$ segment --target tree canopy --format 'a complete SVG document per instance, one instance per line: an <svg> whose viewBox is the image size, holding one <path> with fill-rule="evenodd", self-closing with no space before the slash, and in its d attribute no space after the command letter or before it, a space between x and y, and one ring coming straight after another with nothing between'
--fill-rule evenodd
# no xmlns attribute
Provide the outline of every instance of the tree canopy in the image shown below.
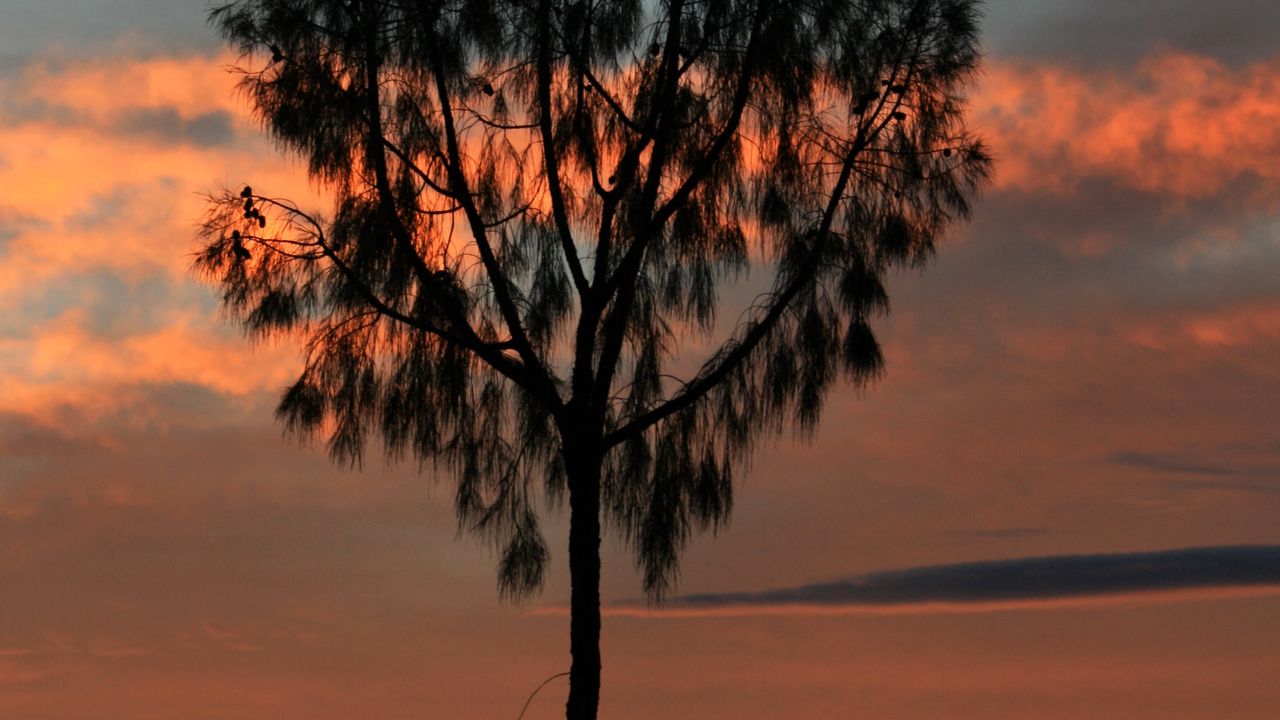
<svg viewBox="0 0 1280 720"><path fill-rule="evenodd" d="M763 436L815 427L826 395L841 376L860 385L878 376L884 363L870 321L889 307L884 281L891 267L924 263L948 225L965 216L991 165L982 143L965 125L965 94L979 65L976 3L966 0L239 0L214 9L211 21L242 57L241 86L272 138L307 161L310 174L332 193L333 205L321 213L250 187L215 197L195 267L220 287L226 310L254 336L301 336L307 344L302 372L281 398L278 414L289 431L324 436L335 459L359 463L372 437L391 455L438 464L455 478L459 526L488 533L501 549L499 580L502 593L519 598L540 587L549 555L537 512L542 497L570 504L572 580L598 583L599 520L632 548L652 598L670 589L680 551L695 531L717 527L730 517L734 478ZM722 292L735 285L764 288L746 308L725 309ZM573 526L595 557L595 575L578 573ZM710 348L695 362L690 348Z"/></svg>

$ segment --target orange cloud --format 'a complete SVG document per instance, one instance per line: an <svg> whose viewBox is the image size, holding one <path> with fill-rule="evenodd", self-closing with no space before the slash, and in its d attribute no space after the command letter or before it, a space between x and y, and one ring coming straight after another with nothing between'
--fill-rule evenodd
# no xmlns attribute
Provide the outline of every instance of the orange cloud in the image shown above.
<svg viewBox="0 0 1280 720"><path fill-rule="evenodd" d="M197 287L188 270L197 224L205 208L203 193L247 181L307 204L321 197L297 163L274 152L234 90L235 79L225 68L235 60L229 55L218 58L105 59L55 66L33 65L0 82L8 101L0 111L0 144L6 151L0 166L0 186L6 189L0 205L0 311L7 319L0 340L0 410L44 416L53 407L84 404L85 409L112 407L121 389L132 383L189 383L239 395L281 386L298 363L295 347L255 348L222 326L210 311L212 290ZM183 134L202 118L212 118L235 134L231 143L188 142ZM150 317L149 326L106 332L92 308L110 315L137 311ZM111 294L148 281L165 284L164 296L137 299ZM93 288L81 278L107 275L120 281L104 289ZM129 308L131 302L162 303L162 307Z"/></svg>
<svg viewBox="0 0 1280 720"><path fill-rule="evenodd" d="M19 352L25 359L19 370L21 375L34 381L95 385L129 382L193 382L221 392L238 394L285 385L296 362L296 350L292 348L263 348L256 352L239 336L219 337L210 318L175 312L169 325L118 340L97 337L78 312L72 311L40 330L30 341L21 341ZM20 341L9 341L10 348Z"/></svg>
<svg viewBox="0 0 1280 720"><path fill-rule="evenodd" d="M186 115L215 110L238 110L243 106L234 92L236 77L226 69L235 63L235 56L225 53L218 58L200 57L167 58L161 57L148 60L99 60L54 68L43 64L30 65L17 77L29 98L76 110L100 118L112 111L140 107L176 107Z"/></svg>
<svg viewBox="0 0 1280 720"><path fill-rule="evenodd" d="M5 187L2 211L38 224L11 241L0 274L0 289L8 290L68 269L93 265L126 270L146 266L163 268L177 275L186 274L187 256L194 247L194 228L204 208L201 194L223 185L235 186L247 180L305 204L320 197L298 164L271 149L234 88L235 78L226 69L234 60L230 57L102 61L57 67L34 66L0 84L0 90L13 100L0 118L0 145L7 149L0 171L0 186ZM181 141L182 128L203 117L222 118L236 135L232 144L199 145Z"/></svg>
<svg viewBox="0 0 1280 720"><path fill-rule="evenodd" d="M1122 75L1099 70L1081 71L1047 65L992 62L974 100L977 124L989 135L997 155L998 186L1026 190L1067 191L1084 178L1101 177L1150 192L1167 193L1183 198L1204 198L1220 192L1235 178L1253 174L1271 183L1280 182L1280 58L1235 69L1209 58L1165 53L1145 60Z"/></svg>
<svg viewBox="0 0 1280 720"><path fill-rule="evenodd" d="M1166 351L1198 349L1206 350L1243 350L1256 347L1271 348L1280 342L1280 303L1263 301L1232 304L1211 310L1146 319L1135 321L1121 330L1121 334L1132 344L1148 349Z"/></svg>
<svg viewBox="0 0 1280 720"><path fill-rule="evenodd" d="M1194 316L1186 321L1185 328L1188 335L1201 345L1228 347L1240 347L1259 343L1280 341L1280 305L1268 305L1231 308L1219 313Z"/></svg>

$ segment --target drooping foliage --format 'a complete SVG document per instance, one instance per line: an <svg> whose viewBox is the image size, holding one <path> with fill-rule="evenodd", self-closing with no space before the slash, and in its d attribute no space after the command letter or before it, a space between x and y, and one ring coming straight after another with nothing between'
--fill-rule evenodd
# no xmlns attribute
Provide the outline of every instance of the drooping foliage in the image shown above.
<svg viewBox="0 0 1280 720"><path fill-rule="evenodd" d="M964 96L979 62L972 0L240 0L215 9L211 20L243 57L241 86L273 139L300 156L333 196L333 207L315 213L251 187L213 198L195 268L220 286L225 307L253 336L292 335L307 341L303 370L281 399L278 414L289 431L325 436L335 459L358 462L373 437L392 455L438 463L454 477L460 526L489 533L501 550L500 587L508 596L521 597L540 586L548 554L536 513L542 497L554 503L574 491L574 452L595 451L603 519L634 549L647 592L659 597L673 578L680 551L694 532L725 523L733 506L733 477L762 436L816 426L826 394L840 377L859 385L877 378L883 364L871 320L889 307L884 282L890 268L925 262L948 224L965 216L991 162L964 123ZM768 286L746 309L722 307L722 291L747 277ZM693 347L712 346L700 363L688 361Z"/></svg>

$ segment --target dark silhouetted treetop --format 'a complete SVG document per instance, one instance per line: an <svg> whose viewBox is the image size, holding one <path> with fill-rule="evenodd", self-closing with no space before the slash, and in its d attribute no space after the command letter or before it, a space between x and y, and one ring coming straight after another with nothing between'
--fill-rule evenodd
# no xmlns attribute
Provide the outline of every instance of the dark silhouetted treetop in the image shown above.
<svg viewBox="0 0 1280 720"><path fill-rule="evenodd" d="M981 142L964 126L965 95L979 63L975 4L969 0L669 0L665 2L533 0L239 0L213 10L212 21L242 54L241 87L274 140L305 159L310 173L332 194L332 208L320 213L252 188L214 198L195 266L221 287L225 308L255 337L286 335L307 341L302 373L280 400L279 417L296 434L326 436L334 458L359 463L369 439L377 437L390 455L441 464L455 479L459 526L488 533L500 549L501 592L520 598L541 585L548 554L536 511L542 496L570 504L570 561L577 618L579 583L598 585L600 520L631 546L652 598L669 589L681 550L694 531L719 527L732 510L734 472L762 437L816 426L826 394L840 377L861 385L878 376L883 362L871 321L889 306L883 281L889 268L925 262L947 225L965 215L991 164ZM733 285L763 289L747 309L723 307L722 291ZM696 347L712 347L699 361L689 360Z"/></svg>
<svg viewBox="0 0 1280 720"><path fill-rule="evenodd" d="M602 445L604 517L635 547L650 592L664 590L689 531L723 522L732 503L731 474L761 434L814 426L826 392L840 372L857 384L875 377L883 363L868 320L888 306L882 279L889 266L925 260L946 223L969 212L968 199L988 170L988 156L963 125L963 93L978 63L973 5L956 1L704 2L376 2L244 0L214 10L215 25L245 54L241 85L274 139L302 156L335 197L331 215L308 214L284 200L245 192L215 204L197 267L222 285L227 308L255 335L300 334L309 341L305 367L278 410L290 430L327 433L334 457L358 461L369 434L380 435L390 453L444 461L457 476L459 521L494 531L505 547L503 589L517 595L537 587L546 555L530 500L540 487L558 498L566 490L559 431L583 418ZM721 285L749 269L774 272L772 287L692 376L667 376L666 363L691 333L712 333Z"/></svg>

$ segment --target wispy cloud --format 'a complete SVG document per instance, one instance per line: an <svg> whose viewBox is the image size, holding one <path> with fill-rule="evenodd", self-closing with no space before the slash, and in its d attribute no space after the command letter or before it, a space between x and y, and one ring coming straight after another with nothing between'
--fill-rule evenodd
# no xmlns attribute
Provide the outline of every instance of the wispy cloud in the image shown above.
<svg viewBox="0 0 1280 720"><path fill-rule="evenodd" d="M662 614L744 614L794 612L981 610L1014 608L1037 604L1077 604L1145 594L1167 597L1171 593L1198 590L1217 595L1225 591L1280 588L1280 545L1192 548L1157 552L1037 557L898 569L827 582L759 591L695 594L676 597L655 612ZM608 608L614 614L637 614L645 611L641 603L626 600Z"/></svg>
<svg viewBox="0 0 1280 720"><path fill-rule="evenodd" d="M958 534L970 537L998 540L1009 540L1040 536L1048 533L1050 529L1042 527L998 527L996 528L979 528L960 531Z"/></svg>
<svg viewBox="0 0 1280 720"><path fill-rule="evenodd" d="M1163 454L1125 451L1114 453L1107 457L1106 461L1114 464L1140 468L1163 473L1227 476L1238 474L1236 469L1222 465L1200 462Z"/></svg>

